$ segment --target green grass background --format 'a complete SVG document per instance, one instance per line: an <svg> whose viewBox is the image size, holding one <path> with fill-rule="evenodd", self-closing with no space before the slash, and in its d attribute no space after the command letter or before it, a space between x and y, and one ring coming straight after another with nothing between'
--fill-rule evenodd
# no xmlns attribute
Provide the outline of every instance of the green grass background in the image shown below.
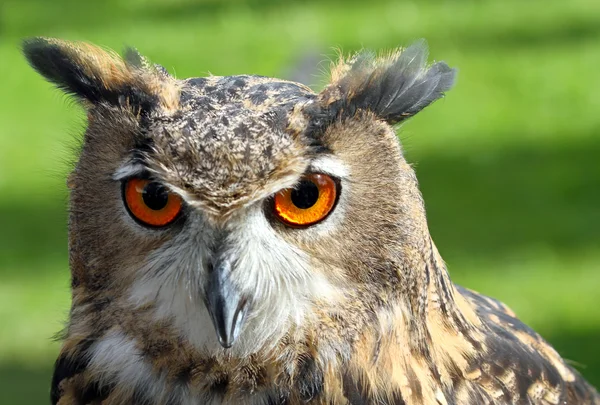
<svg viewBox="0 0 600 405"><path fill-rule="evenodd" d="M399 133L410 161L415 164L428 209L430 228L456 282L503 300L556 347L595 385L600 385L600 4L597 0L531 0L321 1L285 2L281 1L151 0L88 2L77 0L4 0L0 5L0 403L10 405L47 403L52 363L60 346L51 337L63 326L69 303L66 227L66 197L65 177L85 121L82 111L34 73L18 52L22 37L41 35L90 41L117 49L132 45L179 77L249 73L287 77L304 65L311 65L308 83L320 88L328 63L319 63L335 56L335 50L388 49L426 37L434 60L444 60L460 69L458 83L448 96L404 125Z"/></svg>

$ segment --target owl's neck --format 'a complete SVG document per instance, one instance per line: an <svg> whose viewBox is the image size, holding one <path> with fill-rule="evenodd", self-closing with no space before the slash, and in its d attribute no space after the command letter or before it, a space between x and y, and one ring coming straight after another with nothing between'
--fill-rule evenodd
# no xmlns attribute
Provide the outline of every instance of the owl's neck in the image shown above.
<svg viewBox="0 0 600 405"><path fill-rule="evenodd" d="M466 333L467 331L476 329L480 322L472 307L466 302L463 296L459 293L451 280L445 264L430 236L425 239L425 248L421 248L421 260L415 269L400 269L407 277L406 283L413 287L402 291L401 301L404 300L406 305L406 312L409 329L415 333L414 338L422 338L421 344L428 344L427 337L432 322L443 322L448 329L452 332Z"/></svg>
<svg viewBox="0 0 600 405"><path fill-rule="evenodd" d="M355 336L350 337L349 347L339 343L342 337L319 348L318 353L330 353L329 346L340 349L333 366L328 363L332 356L316 358L315 364L326 364L324 380L329 387L341 387L344 398L360 397L375 387L392 392L392 388L409 396L413 393L420 398L416 403L439 403L439 397L444 384L451 384L452 375L458 370L468 370L470 360L481 350L482 324L473 307L451 281L440 255L432 241L428 238L428 249L422 249L422 260L413 262L414 268L404 272L406 285L398 296L385 302L359 330ZM353 330L345 325L343 331ZM369 394L378 397L374 391Z"/></svg>

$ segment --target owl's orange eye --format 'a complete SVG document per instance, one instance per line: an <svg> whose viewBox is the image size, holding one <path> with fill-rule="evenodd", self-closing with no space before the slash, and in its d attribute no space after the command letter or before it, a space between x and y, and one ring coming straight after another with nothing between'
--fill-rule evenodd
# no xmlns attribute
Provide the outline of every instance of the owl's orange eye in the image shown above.
<svg viewBox="0 0 600 405"><path fill-rule="evenodd" d="M159 183L144 179L133 178L126 181L124 188L124 197L128 210L135 219L146 225L156 227L161 227L167 225L175 220L180 212L182 207L182 201L179 196L171 192L164 186Z"/></svg>
<svg viewBox="0 0 600 405"><path fill-rule="evenodd" d="M274 213L279 220L288 225L298 227L304 227L315 224L320 221L326 218L333 208L337 200L337 184L329 175L315 173L305 176L295 188L286 189L276 194L274 198Z"/></svg>

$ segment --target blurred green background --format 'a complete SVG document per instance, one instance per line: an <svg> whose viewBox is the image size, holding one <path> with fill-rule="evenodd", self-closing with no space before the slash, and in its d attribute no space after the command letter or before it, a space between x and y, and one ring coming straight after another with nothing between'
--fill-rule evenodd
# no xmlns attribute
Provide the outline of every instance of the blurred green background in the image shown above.
<svg viewBox="0 0 600 405"><path fill-rule="evenodd" d="M248 73L298 78L317 88L322 86L329 59L334 58L338 47L346 53L362 48L388 49L426 37L434 60L444 60L460 69L458 84L445 98L404 125L399 133L410 161L414 162L426 200L431 230L456 282L503 300L546 338L594 384L600 386L600 2L596 0L396 1L284 1L148 0L89 2L78 0L2 0L0 14L0 403L10 405L47 403L52 364L59 347L51 338L63 325L69 306L66 224L66 195L65 176L84 125L83 111L36 75L21 58L18 45L23 37L39 35L89 41L116 49L132 45L179 77Z"/></svg>

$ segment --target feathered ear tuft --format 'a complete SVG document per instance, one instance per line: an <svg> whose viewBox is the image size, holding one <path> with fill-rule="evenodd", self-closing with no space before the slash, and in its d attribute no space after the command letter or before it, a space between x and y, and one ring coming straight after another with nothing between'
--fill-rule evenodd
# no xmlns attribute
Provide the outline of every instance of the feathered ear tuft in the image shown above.
<svg viewBox="0 0 600 405"><path fill-rule="evenodd" d="M128 50L125 60L115 53L86 43L69 42L50 38L33 38L23 41L23 53L32 67L48 80L52 82L65 92L91 104L107 103L112 105L133 107L143 110L148 110L158 107L173 109L177 107L179 94L175 79L165 73L164 69L159 69L133 50Z"/></svg>
<svg viewBox="0 0 600 405"><path fill-rule="evenodd" d="M319 95L320 116L328 115L330 119L352 116L359 110L369 110L390 124L396 124L415 114L444 95L452 86L457 72L442 61L429 66L426 65L428 53L426 42L422 40L407 48L383 57L378 57L370 51L362 51L347 61L343 61L332 69L332 81Z"/></svg>

